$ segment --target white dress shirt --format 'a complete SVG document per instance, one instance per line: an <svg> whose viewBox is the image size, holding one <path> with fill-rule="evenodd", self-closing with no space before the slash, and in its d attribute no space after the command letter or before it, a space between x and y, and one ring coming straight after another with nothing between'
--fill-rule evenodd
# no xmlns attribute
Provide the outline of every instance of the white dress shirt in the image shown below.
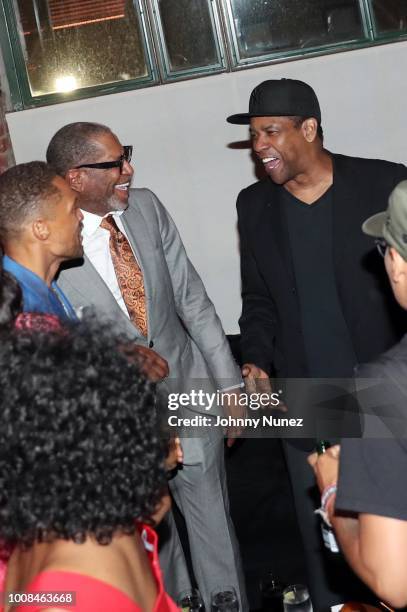
<svg viewBox="0 0 407 612"><path fill-rule="evenodd" d="M83 232L82 230L84 252L110 290L123 312L129 317L128 312L119 287L110 252L109 242L110 238L110 234L109 230L99 227L103 217L98 215L82 210L83 216ZM105 217L112 215L120 231L127 237L120 217L123 211L118 211L111 213L107 213Z"/></svg>

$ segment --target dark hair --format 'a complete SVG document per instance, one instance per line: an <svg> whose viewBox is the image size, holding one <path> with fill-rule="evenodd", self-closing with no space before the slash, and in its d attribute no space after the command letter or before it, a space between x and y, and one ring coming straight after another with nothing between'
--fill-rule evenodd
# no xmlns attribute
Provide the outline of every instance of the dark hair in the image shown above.
<svg viewBox="0 0 407 612"><path fill-rule="evenodd" d="M9 239L19 234L22 225L36 213L51 196L60 194L53 182L57 175L54 169L44 162L40 161L34 161L29 163L19 164L10 168L0 175L0 240Z"/></svg>
<svg viewBox="0 0 407 612"><path fill-rule="evenodd" d="M22 311L22 291L16 279L3 268L3 255L0 248L0 332L12 328L16 317Z"/></svg>
<svg viewBox="0 0 407 612"><path fill-rule="evenodd" d="M117 339L111 338L111 329L90 329L82 323L74 329L62 333L12 332L0 347L0 401L2 410L0 433L0 538L6 545L17 544L27 548L37 541L52 541L57 538L82 542L91 534L100 544L109 543L115 533L134 533L136 519L148 521L161 497L165 485L164 446L161 440L152 386L117 348Z"/></svg>
<svg viewBox="0 0 407 612"><path fill-rule="evenodd" d="M301 116L291 116L292 121L293 121L296 128L299 128L302 124L309 117ZM317 135L321 141L321 143L323 143L324 137L322 125L318 122L317 133Z"/></svg>
<svg viewBox="0 0 407 612"><path fill-rule="evenodd" d="M93 137L103 134L112 134L111 130L106 126L101 124L89 122L77 122L66 125L56 132L49 143L46 154L47 162L53 166L59 175L65 177L68 170L77 166L85 162L92 162L97 154L100 153L100 145L94 142Z"/></svg>

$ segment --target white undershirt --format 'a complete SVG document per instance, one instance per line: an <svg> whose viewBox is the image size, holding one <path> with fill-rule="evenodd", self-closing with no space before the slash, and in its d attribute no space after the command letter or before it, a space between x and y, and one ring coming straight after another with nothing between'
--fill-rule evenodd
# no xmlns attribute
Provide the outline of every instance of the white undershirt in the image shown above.
<svg viewBox="0 0 407 612"><path fill-rule="evenodd" d="M82 210L83 216L83 232L82 230L84 252L110 290L118 304L125 314L129 317L128 312L119 287L112 260L109 246L110 234L109 230L99 227L104 217ZM118 211L111 213L107 213L105 217L112 215L120 231L127 237L120 215L125 211Z"/></svg>

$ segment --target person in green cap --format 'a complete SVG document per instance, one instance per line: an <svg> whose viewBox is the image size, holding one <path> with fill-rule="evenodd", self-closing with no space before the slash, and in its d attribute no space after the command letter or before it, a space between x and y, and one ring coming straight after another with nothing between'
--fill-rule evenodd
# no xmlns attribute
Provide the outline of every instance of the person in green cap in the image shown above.
<svg viewBox="0 0 407 612"><path fill-rule="evenodd" d="M358 380L374 379L370 388L359 394L360 404L366 416L363 438L344 439L321 456L311 455L308 460L314 469L322 496L322 507L326 520L332 523L339 544L348 562L361 579L383 600L398 609L407 605L407 488L404 483L407 468L407 333L398 344L371 363L357 367ZM407 311L407 179L397 185L390 195L387 210L367 218L362 227L364 233L375 238L377 246L384 258L384 263L394 296L401 307Z"/></svg>

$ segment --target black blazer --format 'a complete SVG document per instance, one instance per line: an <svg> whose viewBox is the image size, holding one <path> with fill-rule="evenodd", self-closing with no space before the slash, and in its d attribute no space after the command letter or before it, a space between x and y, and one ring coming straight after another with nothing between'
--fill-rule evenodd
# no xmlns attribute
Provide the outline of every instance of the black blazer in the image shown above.
<svg viewBox="0 0 407 612"><path fill-rule="evenodd" d="M237 201L241 254L242 294L243 303L240 321L243 362L254 363L266 371L280 376L303 377L308 376L301 324L300 307L298 299L285 217L280 196L283 188L266 178L241 191ZM333 187L333 257L337 289L345 320L348 326L358 361L365 362L375 358L399 339L406 330L406 317L394 300L386 276L382 259L376 251L372 239L361 232L361 225L366 218L386 208L389 194L397 183L407 178L407 169L404 165L383 161L333 155L334 172Z"/></svg>

